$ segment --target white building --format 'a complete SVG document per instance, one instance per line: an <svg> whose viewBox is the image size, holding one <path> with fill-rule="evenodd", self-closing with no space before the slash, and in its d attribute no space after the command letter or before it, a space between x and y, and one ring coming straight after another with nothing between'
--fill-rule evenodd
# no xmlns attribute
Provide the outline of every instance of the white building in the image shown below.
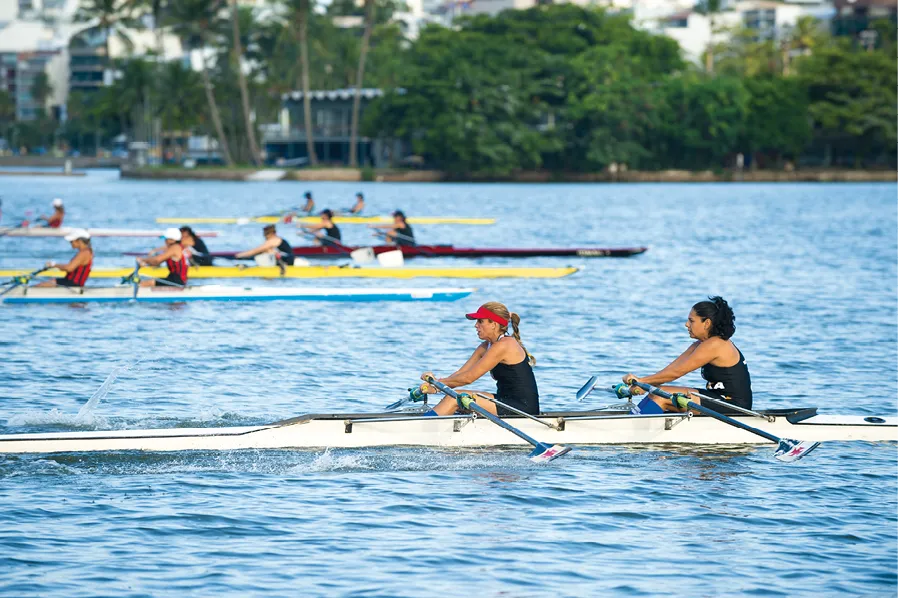
<svg viewBox="0 0 898 598"><path fill-rule="evenodd" d="M700 63L709 43L719 44L726 41L735 29L745 27L756 31L758 39L780 40L787 36L798 20L804 16L811 16L826 22L835 14L830 0L787 0L780 2L769 0L743 0L730 3L723 11L710 15L701 14L693 9L682 10L659 20L656 31L675 39L679 44L688 60Z"/></svg>

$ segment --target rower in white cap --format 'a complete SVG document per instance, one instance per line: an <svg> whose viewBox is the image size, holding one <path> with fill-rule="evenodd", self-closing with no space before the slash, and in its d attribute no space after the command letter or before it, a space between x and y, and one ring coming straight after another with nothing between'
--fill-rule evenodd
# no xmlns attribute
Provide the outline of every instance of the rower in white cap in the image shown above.
<svg viewBox="0 0 898 598"><path fill-rule="evenodd" d="M47 268L56 268L67 273L65 277L51 279L34 285L40 287L53 287L57 286L74 287L83 287L91 272L93 256L89 231L82 229L74 229L64 237L66 241L71 243L72 248L78 252L67 264L58 264L52 260L46 263Z"/></svg>
<svg viewBox="0 0 898 598"><path fill-rule="evenodd" d="M136 260L140 266L157 266L165 262L170 274L165 278L157 279L153 278L141 281L140 285L146 287L161 285L169 287L183 287L187 285L189 267L181 245L181 231L177 228L167 228L163 236L165 243L165 249L157 255L151 254Z"/></svg>
<svg viewBox="0 0 898 598"><path fill-rule="evenodd" d="M36 220L44 221L49 228L58 228L62 225L65 213L63 202L61 198L56 198L51 202L54 209L53 215L48 216L41 216Z"/></svg>

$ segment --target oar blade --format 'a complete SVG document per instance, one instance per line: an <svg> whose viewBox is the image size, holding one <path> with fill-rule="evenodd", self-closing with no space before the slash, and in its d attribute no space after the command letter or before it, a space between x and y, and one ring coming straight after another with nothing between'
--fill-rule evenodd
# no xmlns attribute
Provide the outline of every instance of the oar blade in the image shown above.
<svg viewBox="0 0 898 598"><path fill-rule="evenodd" d="M598 380L598 376L594 375L588 380L586 384L577 391L576 396L577 400L580 401L584 400L592 391L595 387Z"/></svg>
<svg viewBox="0 0 898 598"><path fill-rule="evenodd" d="M572 448L562 445L548 445L540 442L529 455L529 459L535 463L542 464L547 463L570 452Z"/></svg>
<svg viewBox="0 0 898 598"><path fill-rule="evenodd" d="M793 440L789 439L782 439L780 442L774 455L776 459L785 462L793 462L802 458L819 446L819 442Z"/></svg>
<svg viewBox="0 0 898 598"><path fill-rule="evenodd" d="M385 407L385 411L393 411L398 409L407 402L407 398L402 398L392 403Z"/></svg>

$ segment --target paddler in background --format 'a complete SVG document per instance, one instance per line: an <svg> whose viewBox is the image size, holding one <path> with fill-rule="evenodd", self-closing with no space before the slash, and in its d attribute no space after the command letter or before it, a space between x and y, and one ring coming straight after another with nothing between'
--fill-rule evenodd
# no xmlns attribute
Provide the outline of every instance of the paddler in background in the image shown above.
<svg viewBox="0 0 898 598"><path fill-rule="evenodd" d="M195 266L213 266L213 258L209 255L209 251L203 240L188 226L180 226L181 238L180 242L185 251L189 264Z"/></svg>
<svg viewBox="0 0 898 598"><path fill-rule="evenodd" d="M362 193L358 192L356 195L356 200L354 204L347 212L348 214L353 215L357 215L361 214L365 207L365 201Z"/></svg>
<svg viewBox="0 0 898 598"><path fill-rule="evenodd" d="M49 216L40 216L36 219L46 223L46 227L53 228L59 228L62 224L64 219L65 213L63 202L60 198L56 198L52 201L52 205L54 212Z"/></svg>
<svg viewBox="0 0 898 598"><path fill-rule="evenodd" d="M312 192L308 191L304 193L305 203L300 210L308 215L311 215L315 207L315 203L312 197Z"/></svg>
<svg viewBox="0 0 898 598"><path fill-rule="evenodd" d="M449 376L436 379L452 389L473 383L489 372L496 382L497 393L461 390L456 392L483 395L488 398L475 397L476 403L493 414L501 416L513 414L492 402L492 398L525 412L535 415L540 412L538 387L532 369L535 360L522 345L519 332L520 317L515 313L510 313L506 306L497 302L484 303L477 311L465 315L468 320L474 320L478 338L483 341L461 368ZM458 409L457 401L447 395L435 407L423 415L442 416L454 414ZM424 393L435 394L439 390L426 382L419 387ZM433 376L431 372L426 372L420 377L425 380ZM513 334L508 334L510 323Z"/></svg>
<svg viewBox="0 0 898 598"><path fill-rule="evenodd" d="M703 403L698 393L747 409L752 408L752 393L750 375L743 355L730 339L735 333L735 315L725 300L717 295L693 305L685 324L690 337L696 340L682 354L662 370L650 376L638 377L629 373L623 376L624 383L630 384L634 381L656 386L671 394L680 393L689 395L692 401L714 411L726 414L737 413L711 400ZM670 400L651 395L642 400L637 407L639 414L658 414L667 411L681 412L685 411ZM699 369L707 382L705 390L686 387L660 386ZM644 390L631 385L630 394L642 394Z"/></svg>
<svg viewBox="0 0 898 598"><path fill-rule="evenodd" d="M406 217L401 210L395 210L392 214L394 220L392 224L378 225L370 223L369 228L386 230L386 233L381 233L384 237L387 243L391 243L398 246L415 246L416 242L414 236L411 226L407 223Z"/></svg>
<svg viewBox="0 0 898 598"><path fill-rule="evenodd" d="M90 235L88 231L83 229L75 229L63 238L78 252L67 264L57 264L54 260L46 263L47 268L56 268L65 272L67 276L41 282L34 286L41 287L83 287L88 279L92 268L93 250L91 246Z"/></svg>
<svg viewBox="0 0 898 598"><path fill-rule="evenodd" d="M167 228L164 234L165 248L156 255L150 254L142 258L137 258L137 263L141 266L157 266L165 262L169 272L166 278L141 280L140 286L145 287L161 286L182 288L187 285L189 266L181 242L182 234L178 228Z"/></svg>
<svg viewBox="0 0 898 598"><path fill-rule="evenodd" d="M340 243L342 239L341 231L333 221L333 212L329 209L325 209L320 214L321 221L317 224L308 225L304 224L300 225L300 228L308 233L313 234L316 238L316 243L322 246L334 246Z"/></svg>
<svg viewBox="0 0 898 598"><path fill-rule="evenodd" d="M235 258L240 259L253 257L265 254L272 255L276 263L293 266L294 262L294 256L292 248L287 241L278 236L275 225L266 225L263 229L263 233L265 240L261 245L253 249L241 252L236 254Z"/></svg>

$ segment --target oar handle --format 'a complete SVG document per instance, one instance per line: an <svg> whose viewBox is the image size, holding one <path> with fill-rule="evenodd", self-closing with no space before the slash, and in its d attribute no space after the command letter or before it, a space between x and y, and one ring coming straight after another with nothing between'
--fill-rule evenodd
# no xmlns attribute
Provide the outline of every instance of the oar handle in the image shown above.
<svg viewBox="0 0 898 598"><path fill-rule="evenodd" d="M460 407L466 409L470 409L470 404L475 402L473 398L466 394L461 394L457 393L451 388L431 376L429 376L424 380L445 394L456 400Z"/></svg>

